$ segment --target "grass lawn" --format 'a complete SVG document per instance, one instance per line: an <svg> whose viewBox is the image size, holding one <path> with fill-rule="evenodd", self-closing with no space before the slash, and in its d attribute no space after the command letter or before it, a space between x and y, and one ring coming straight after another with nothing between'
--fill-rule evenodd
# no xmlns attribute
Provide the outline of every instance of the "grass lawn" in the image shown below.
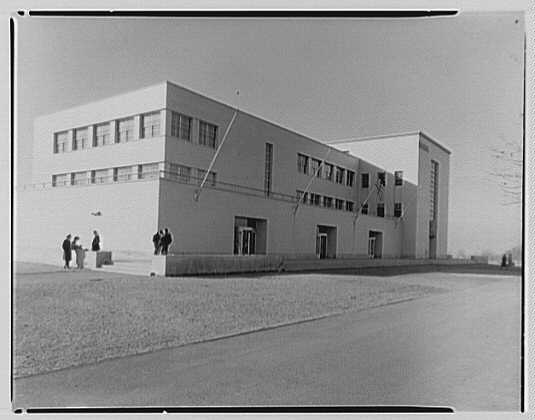
<svg viewBox="0 0 535 420"><path fill-rule="evenodd" d="M171 278L138 276L86 270L66 272L54 267L38 264L17 264L14 285L14 376L21 377L98 361L109 358L151 351L257 329L349 311L359 310L485 283L491 281L504 281L502 276L474 276L466 280L460 274L440 273L416 273L393 276L365 275L346 272L221 277L179 277ZM519 281L519 277L512 277L512 281Z"/></svg>

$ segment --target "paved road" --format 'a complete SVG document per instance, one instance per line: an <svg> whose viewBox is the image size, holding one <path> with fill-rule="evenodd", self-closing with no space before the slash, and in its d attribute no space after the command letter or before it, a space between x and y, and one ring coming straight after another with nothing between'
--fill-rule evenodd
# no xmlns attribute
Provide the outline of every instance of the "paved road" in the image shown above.
<svg viewBox="0 0 535 420"><path fill-rule="evenodd" d="M220 340L133 356L16 380L14 386L14 408L72 406L266 405L417 405L450 406L457 410L520 410L520 277L489 276L485 285L377 308Z"/></svg>

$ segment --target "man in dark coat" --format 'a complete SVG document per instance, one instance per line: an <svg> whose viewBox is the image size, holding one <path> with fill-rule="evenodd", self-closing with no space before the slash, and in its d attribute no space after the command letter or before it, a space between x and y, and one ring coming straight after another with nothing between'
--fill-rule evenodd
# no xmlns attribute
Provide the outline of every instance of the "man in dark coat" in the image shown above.
<svg viewBox="0 0 535 420"><path fill-rule="evenodd" d="M63 258L65 262L64 268L66 269L70 269L69 265L72 258L71 245L71 234L68 234L62 244L63 254Z"/></svg>
<svg viewBox="0 0 535 420"><path fill-rule="evenodd" d="M153 235L152 239L154 247L154 255L158 255L160 252L162 235L163 233L162 231L158 231Z"/></svg>
<svg viewBox="0 0 535 420"><path fill-rule="evenodd" d="M162 255L167 255L169 247L173 240L171 234L167 228L165 228L164 231L163 235L161 239L161 251Z"/></svg>
<svg viewBox="0 0 535 420"><path fill-rule="evenodd" d="M507 265L507 255L505 254L503 254L501 262L501 268L505 268Z"/></svg>
<svg viewBox="0 0 535 420"><path fill-rule="evenodd" d="M96 230L93 232L94 236L91 247L92 252L93 251L100 251L100 238L97 231Z"/></svg>

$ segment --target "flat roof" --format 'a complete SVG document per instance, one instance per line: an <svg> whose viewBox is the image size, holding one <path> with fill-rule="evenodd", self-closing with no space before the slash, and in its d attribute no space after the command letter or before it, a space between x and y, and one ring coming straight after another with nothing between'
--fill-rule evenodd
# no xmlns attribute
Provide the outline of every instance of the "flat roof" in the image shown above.
<svg viewBox="0 0 535 420"><path fill-rule="evenodd" d="M443 150L447 153L451 155L451 150L433 138L422 130L416 130L414 131L381 135L370 136L354 138L339 139L328 141L329 144L335 144L355 142L366 141L387 138L399 137L411 135L419 135L426 138L427 140Z"/></svg>

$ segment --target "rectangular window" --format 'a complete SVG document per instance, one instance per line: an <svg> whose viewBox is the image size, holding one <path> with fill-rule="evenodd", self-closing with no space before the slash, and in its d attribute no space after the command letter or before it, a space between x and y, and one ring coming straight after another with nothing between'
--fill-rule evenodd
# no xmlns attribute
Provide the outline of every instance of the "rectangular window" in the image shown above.
<svg viewBox="0 0 535 420"><path fill-rule="evenodd" d="M309 158L308 156L298 153L297 158L297 168L299 173L308 174Z"/></svg>
<svg viewBox="0 0 535 420"><path fill-rule="evenodd" d="M188 183L190 182L191 172L191 168L183 165L179 165L178 170L178 176L180 181L183 182ZM215 180L215 173L214 175L214 182Z"/></svg>
<svg viewBox="0 0 535 420"><path fill-rule="evenodd" d="M350 201L346 201L346 211L353 212L354 210L354 202Z"/></svg>
<svg viewBox="0 0 535 420"><path fill-rule="evenodd" d="M207 146L215 149L217 141L217 126L203 121L199 121L199 144Z"/></svg>
<svg viewBox="0 0 535 420"><path fill-rule="evenodd" d="M87 127L85 128L75 129L73 135L73 139L72 150L79 150L86 149L88 146L88 131Z"/></svg>
<svg viewBox="0 0 535 420"><path fill-rule="evenodd" d="M116 182L127 181L131 179L132 177L132 167L130 166L126 166L122 167L114 168L113 172L114 172L113 180Z"/></svg>
<svg viewBox="0 0 535 420"><path fill-rule="evenodd" d="M336 167L336 183L341 184L345 183L344 182L345 169L344 169L340 167Z"/></svg>
<svg viewBox="0 0 535 420"><path fill-rule="evenodd" d="M142 127L141 138L150 138L162 135L161 134L160 127L160 112L158 111L156 112L149 113L141 116L141 123Z"/></svg>
<svg viewBox="0 0 535 420"><path fill-rule="evenodd" d="M52 176L52 186L55 187L60 186L64 186L68 185L68 178L67 174L58 174Z"/></svg>
<svg viewBox="0 0 535 420"><path fill-rule="evenodd" d="M402 217L402 203L400 202L396 202L394 205L394 217Z"/></svg>
<svg viewBox="0 0 535 420"><path fill-rule="evenodd" d="M207 178L205 185L209 185L214 186L216 185L216 176L215 172L211 171ZM206 173L206 170L202 169L198 169L198 184L200 185Z"/></svg>
<svg viewBox="0 0 535 420"><path fill-rule="evenodd" d="M180 181L178 182L188 183L190 182L191 174L191 168L187 166L171 163L170 165L169 163L169 168L170 178L173 179Z"/></svg>
<svg viewBox="0 0 535 420"><path fill-rule="evenodd" d="M333 173L334 167L332 164L326 163L324 165L324 171L325 179L331 181L333 180Z"/></svg>
<svg viewBox="0 0 535 420"><path fill-rule="evenodd" d="M323 199L323 206L327 208L332 208L333 204L333 199L332 197L324 196Z"/></svg>
<svg viewBox="0 0 535 420"><path fill-rule="evenodd" d="M362 205L361 210L361 214L367 215L368 213L368 203L366 203Z"/></svg>
<svg viewBox="0 0 535 420"><path fill-rule="evenodd" d="M343 210L344 206L344 200L340 199L336 199L335 202L335 208L338 210Z"/></svg>
<svg viewBox="0 0 535 420"><path fill-rule="evenodd" d="M355 172L351 171L352 170L347 170L346 184L348 187L352 187L354 184Z"/></svg>
<svg viewBox="0 0 535 420"><path fill-rule="evenodd" d="M378 172L377 174L377 178L379 183L381 186L385 186L386 184L386 173L384 172Z"/></svg>
<svg viewBox="0 0 535 420"><path fill-rule="evenodd" d="M118 120L117 124L116 143L122 143L134 140L134 118L125 118L127 119Z"/></svg>
<svg viewBox="0 0 535 420"><path fill-rule="evenodd" d="M265 143L265 169L264 188L265 194L268 195L271 193L272 185L272 178L273 156L273 144L269 143Z"/></svg>
<svg viewBox="0 0 535 420"><path fill-rule="evenodd" d="M96 147L103 146L109 144L110 144L111 140L110 133L110 124L108 123L103 123L105 124L100 124L95 126L95 136L93 145Z"/></svg>
<svg viewBox="0 0 535 420"><path fill-rule="evenodd" d="M76 172L71 174L71 184L74 185L80 185L87 184L87 180L88 180L86 171L82 171L80 172Z"/></svg>
<svg viewBox="0 0 535 420"><path fill-rule="evenodd" d="M313 158L311 160L311 174L314 175L314 173L317 177L321 178L321 164L322 162L320 160Z"/></svg>
<svg viewBox="0 0 535 420"><path fill-rule="evenodd" d="M54 134L54 153L64 153L67 151L68 133L66 130L65 132L57 133Z"/></svg>
<svg viewBox="0 0 535 420"><path fill-rule="evenodd" d="M430 188L430 220L435 220L437 216L438 204L438 195L439 165L437 161L431 160Z"/></svg>
<svg viewBox="0 0 535 420"><path fill-rule="evenodd" d="M104 183L108 181L109 174L109 170L107 169L101 169L99 170L93 170L91 173L91 183L95 184L99 184Z"/></svg>
<svg viewBox="0 0 535 420"><path fill-rule="evenodd" d="M314 193L310 193L310 204L317 206L320 206L321 200L321 196L318 194Z"/></svg>
<svg viewBox="0 0 535 420"><path fill-rule="evenodd" d="M377 206L377 216L380 217L384 217L385 213L385 210L384 203L378 203Z"/></svg>
<svg viewBox="0 0 535 420"><path fill-rule="evenodd" d="M361 176L361 188L369 188L369 174L367 173L362 173Z"/></svg>
<svg viewBox="0 0 535 420"><path fill-rule="evenodd" d="M183 140L190 141L191 139L191 126L192 118L183 115L172 111L171 116L171 136L177 137Z"/></svg>
<svg viewBox="0 0 535 420"><path fill-rule="evenodd" d="M151 164L146 164L138 165L138 178L141 179L155 179L159 177L159 172L158 163L149 163Z"/></svg>
<svg viewBox="0 0 535 420"><path fill-rule="evenodd" d="M308 204L308 193L304 193L304 192L305 191L297 190L296 192L297 198L299 203L306 204ZM304 194L304 197L303 195Z"/></svg>
<svg viewBox="0 0 535 420"><path fill-rule="evenodd" d="M402 186L403 184L403 171L395 171L395 186Z"/></svg>

